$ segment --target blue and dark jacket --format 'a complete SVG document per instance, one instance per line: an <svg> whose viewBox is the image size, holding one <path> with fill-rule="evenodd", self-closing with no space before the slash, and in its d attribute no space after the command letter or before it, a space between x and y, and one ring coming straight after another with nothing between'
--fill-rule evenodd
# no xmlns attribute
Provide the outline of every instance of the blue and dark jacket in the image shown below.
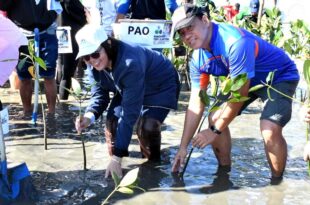
<svg viewBox="0 0 310 205"><path fill-rule="evenodd" d="M229 75L233 78L242 73L247 73L248 78L251 80L251 86L266 82L266 78L269 72L275 71L273 82L274 84L285 81L299 81L299 75L295 64L283 50L271 44L250 32L240 28L235 27L229 24L219 24L213 23L213 29L210 44L210 51L203 49L198 49L194 51L190 65L190 73L193 87L197 87L202 86L203 82L202 73L211 74L215 76L225 76Z"/></svg>
<svg viewBox="0 0 310 205"><path fill-rule="evenodd" d="M100 115L107 107L110 101L109 94L110 91L119 93L122 99L121 104L122 110L118 122L114 152L113 154L120 157L128 155L128 148L132 135L134 125L140 115L143 106L151 106L169 109L177 109L177 98L179 90L179 82L178 75L170 60L165 57L160 53L149 49L120 42L116 59L112 69L109 73L105 70L100 72L92 68L91 78L97 82L92 88L92 96L90 105L86 110L93 112L97 120Z"/></svg>

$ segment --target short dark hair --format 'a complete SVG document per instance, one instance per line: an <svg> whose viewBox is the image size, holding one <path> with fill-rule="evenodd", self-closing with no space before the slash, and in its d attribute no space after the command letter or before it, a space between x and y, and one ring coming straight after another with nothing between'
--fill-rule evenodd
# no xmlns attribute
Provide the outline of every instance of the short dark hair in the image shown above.
<svg viewBox="0 0 310 205"><path fill-rule="evenodd" d="M106 53L107 53L108 58L112 61L112 67L114 66L117 56L119 46L120 42L120 41L114 38L109 36L107 40L106 39L103 43L102 42L100 46L104 48Z"/></svg>

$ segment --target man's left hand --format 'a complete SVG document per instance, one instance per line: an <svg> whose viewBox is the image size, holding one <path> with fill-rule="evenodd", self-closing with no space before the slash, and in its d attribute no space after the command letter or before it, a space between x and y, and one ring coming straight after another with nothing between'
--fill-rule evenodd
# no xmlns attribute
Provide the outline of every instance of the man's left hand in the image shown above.
<svg viewBox="0 0 310 205"><path fill-rule="evenodd" d="M193 138L192 145L195 147L199 148L203 148L210 144L212 144L214 142L215 138L219 136L219 135L212 132L210 128L205 130L204 130L200 132Z"/></svg>

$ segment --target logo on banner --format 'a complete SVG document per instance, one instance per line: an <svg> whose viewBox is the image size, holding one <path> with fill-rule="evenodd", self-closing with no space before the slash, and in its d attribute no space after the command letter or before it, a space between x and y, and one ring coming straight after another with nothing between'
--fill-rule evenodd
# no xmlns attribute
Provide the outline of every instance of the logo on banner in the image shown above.
<svg viewBox="0 0 310 205"><path fill-rule="evenodd" d="M169 42L170 38L171 24L169 24L165 23L167 24L157 26L156 30L155 31L154 39L153 43L156 44L167 44L165 43Z"/></svg>

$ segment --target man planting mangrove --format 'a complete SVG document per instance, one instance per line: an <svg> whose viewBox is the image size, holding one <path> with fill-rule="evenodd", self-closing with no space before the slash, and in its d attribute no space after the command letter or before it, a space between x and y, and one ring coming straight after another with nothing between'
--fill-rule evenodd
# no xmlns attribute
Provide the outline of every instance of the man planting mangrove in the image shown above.
<svg viewBox="0 0 310 205"><path fill-rule="evenodd" d="M269 72L276 70L273 80L272 86L278 90L290 96L294 94L297 85L299 80L299 74L293 61L287 56L283 50L267 42L246 30L227 24L218 24L211 21L208 9L199 7L189 4L185 4L177 9L174 13L172 18L174 31L178 33L183 42L194 49L190 66L190 74L192 82L192 89L188 108L186 114L183 132L180 147L173 163L172 171L177 172L184 164L187 153L187 147L191 141L194 147L203 148L211 144L217 159L220 167L224 166L230 169L231 163L231 138L229 129L229 125L241 111L257 98L260 98L264 103L263 109L260 118L260 128L265 147L265 151L271 171L272 179L281 179L286 166L287 154L287 144L282 134L283 128L291 118L292 101L290 99L271 91L271 96L275 101L268 100L267 89L264 87L258 90L249 93L249 88L266 81ZM219 110L212 112L209 116L209 128L202 131L194 135L204 111L204 105L200 99L199 95L200 89L206 89L208 82L208 75L219 76L228 76L233 79L242 74L247 74L247 82L238 90L242 96L248 96L250 100L243 102L232 103L228 102Z"/></svg>

